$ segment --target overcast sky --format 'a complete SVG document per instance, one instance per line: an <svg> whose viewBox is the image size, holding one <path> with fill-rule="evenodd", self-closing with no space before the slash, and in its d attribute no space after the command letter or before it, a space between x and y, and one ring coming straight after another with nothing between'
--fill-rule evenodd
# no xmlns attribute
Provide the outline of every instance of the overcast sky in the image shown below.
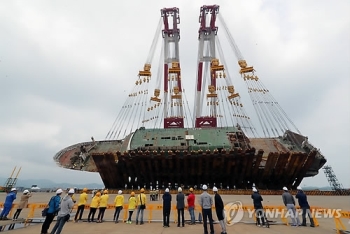
<svg viewBox="0 0 350 234"><path fill-rule="evenodd" d="M60 149L79 142L89 141L92 135L97 140L103 140L135 82L137 74L146 61L160 16L160 9L164 7L179 7L181 22L179 26L181 31L180 54L183 77L195 77L198 41L198 19L200 5L220 4L220 11L248 64L253 65L259 76L302 133L325 155L341 183L350 188L350 146L349 104L350 76L350 4L349 0L267 1L252 0L236 1L180 1L154 0L145 2L140 0L128 1L26 1L4 0L0 2L0 154L0 177L8 177L15 166L22 167L19 178L48 179L58 182L84 183L89 182L101 182L99 174L71 171L58 167L52 158ZM317 177L303 180L302 185L328 186L328 183L322 169ZM238 71L237 61L230 61L233 71ZM242 93L247 90L237 90Z"/></svg>

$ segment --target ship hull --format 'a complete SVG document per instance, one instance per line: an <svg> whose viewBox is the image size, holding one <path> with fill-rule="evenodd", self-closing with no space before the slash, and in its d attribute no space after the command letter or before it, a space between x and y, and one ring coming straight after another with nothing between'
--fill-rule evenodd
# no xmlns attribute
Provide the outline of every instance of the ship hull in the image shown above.
<svg viewBox="0 0 350 234"><path fill-rule="evenodd" d="M161 188L171 186L199 187L203 184L225 188L250 188L254 185L262 189L278 190L285 186L295 188L300 184L303 178L317 175L319 170L327 160L315 150L306 150L300 147L302 136L290 132L283 138L245 138L243 134L241 141L232 141L230 137L232 133L236 134L240 132L237 128L224 128L226 129L190 130L186 129L176 130L141 130L131 134L121 141L97 141L80 143L60 151L55 157L56 162L61 166L72 169L98 172L106 188L126 188L131 189L141 187L152 188ZM242 142L246 142L245 146Z"/></svg>

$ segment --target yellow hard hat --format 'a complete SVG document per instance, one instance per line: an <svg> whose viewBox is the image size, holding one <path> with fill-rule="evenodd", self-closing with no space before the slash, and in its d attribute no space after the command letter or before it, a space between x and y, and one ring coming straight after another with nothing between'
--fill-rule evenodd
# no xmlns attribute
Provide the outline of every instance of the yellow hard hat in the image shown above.
<svg viewBox="0 0 350 234"><path fill-rule="evenodd" d="M89 190L87 188L83 188L83 192L87 192Z"/></svg>
<svg viewBox="0 0 350 234"><path fill-rule="evenodd" d="M141 188L140 192L143 193L145 191L144 188Z"/></svg>
<svg viewBox="0 0 350 234"><path fill-rule="evenodd" d="M98 192L94 195L98 197L102 195L100 194L102 193Z"/></svg>
<svg viewBox="0 0 350 234"><path fill-rule="evenodd" d="M103 194L104 192L104 194L108 194L108 190L104 190Z"/></svg>
<svg viewBox="0 0 350 234"><path fill-rule="evenodd" d="M131 192L131 196L135 196L135 193L133 192Z"/></svg>
<svg viewBox="0 0 350 234"><path fill-rule="evenodd" d="M193 192L193 188L190 188L189 191L192 192Z"/></svg>

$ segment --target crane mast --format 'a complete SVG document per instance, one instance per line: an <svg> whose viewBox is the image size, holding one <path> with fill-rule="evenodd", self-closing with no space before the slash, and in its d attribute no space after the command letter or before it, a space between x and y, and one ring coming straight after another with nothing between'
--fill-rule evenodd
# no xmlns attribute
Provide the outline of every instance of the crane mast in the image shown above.
<svg viewBox="0 0 350 234"><path fill-rule="evenodd" d="M179 8L173 7L175 8L165 8L161 9L161 15L163 19L164 27L162 34L164 46L164 102L163 100L164 108L164 128L184 128L184 115L183 111L181 77L181 72L179 54L179 49L180 31L177 25L180 23L179 12ZM160 91L159 90L155 90L155 93Z"/></svg>
<svg viewBox="0 0 350 234"><path fill-rule="evenodd" d="M213 5L211 6L202 6L200 9L199 24L200 22L199 35L198 39L199 41L198 55L197 64L198 62L197 71L196 92L195 99L195 127L200 128L217 127L217 103L216 84L217 72L224 70L224 66L219 64L219 60L216 58L215 39L219 28L216 25L216 18L219 11L219 5ZM204 99L204 91L207 87L208 91L206 96L207 102ZM202 103L207 103L207 108L204 110Z"/></svg>

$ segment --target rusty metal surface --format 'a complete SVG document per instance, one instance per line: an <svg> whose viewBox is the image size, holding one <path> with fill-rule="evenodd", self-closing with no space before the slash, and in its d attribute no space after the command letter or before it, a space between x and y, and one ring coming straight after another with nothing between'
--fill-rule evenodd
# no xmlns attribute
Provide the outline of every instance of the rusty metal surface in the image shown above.
<svg viewBox="0 0 350 234"><path fill-rule="evenodd" d="M254 182L260 189L276 189L280 190L283 186L292 187L297 187L300 183L299 178L303 177L313 161L312 155L305 155L305 153L270 153L265 167L257 166L262 157L262 151L256 152L254 149L245 151L228 151L223 153L211 152L194 153L185 155L178 155L144 154L139 154L135 152L132 156L129 154L119 155L117 164L113 154L109 153L101 153L92 155L105 186L109 188L120 188L131 187L156 185L157 181L159 186L177 183L179 185L192 186L204 184L220 186L232 188L234 187L243 189L251 187ZM131 182L128 181L130 176Z"/></svg>

